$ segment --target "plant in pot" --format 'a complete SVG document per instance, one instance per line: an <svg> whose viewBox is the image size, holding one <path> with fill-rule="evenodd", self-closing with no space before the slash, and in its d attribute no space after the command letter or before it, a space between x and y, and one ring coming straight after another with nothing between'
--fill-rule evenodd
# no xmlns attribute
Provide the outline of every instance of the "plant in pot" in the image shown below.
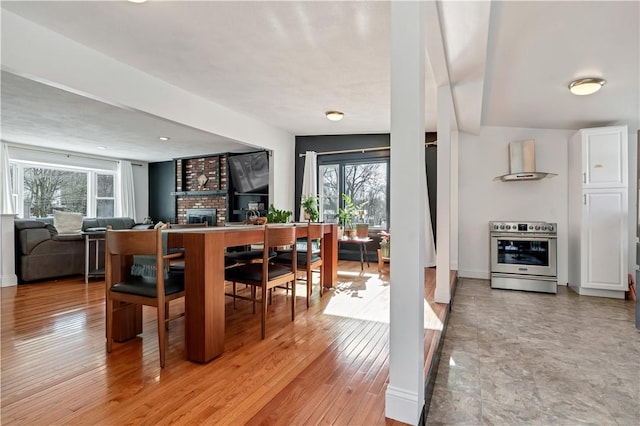
<svg viewBox="0 0 640 426"><path fill-rule="evenodd" d="M302 196L301 206L304 211L304 219L308 221L315 222L318 220L319 216L318 206L318 202L317 197L313 196Z"/></svg>
<svg viewBox="0 0 640 426"><path fill-rule="evenodd" d="M390 258L390 233L387 231L382 231L377 234L381 236L380 243L380 248L381 256L384 258Z"/></svg>
<svg viewBox="0 0 640 426"><path fill-rule="evenodd" d="M281 210L275 209L274 204L270 204L267 216L267 223L287 223L292 215L292 211Z"/></svg>
<svg viewBox="0 0 640 426"><path fill-rule="evenodd" d="M344 232L347 231L349 235L349 238L353 239L356 235L356 230L353 221L357 214L359 207L356 207L353 203L351 197L343 193L342 198L344 202L344 207L339 209L337 214L335 216L338 220L339 224L338 231L338 237L341 238L344 236Z"/></svg>

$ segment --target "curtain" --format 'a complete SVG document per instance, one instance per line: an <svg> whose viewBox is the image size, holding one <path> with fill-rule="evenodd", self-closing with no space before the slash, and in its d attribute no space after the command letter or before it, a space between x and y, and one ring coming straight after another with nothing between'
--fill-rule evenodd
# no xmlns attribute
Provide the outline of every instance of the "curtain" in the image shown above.
<svg viewBox="0 0 640 426"><path fill-rule="evenodd" d="M132 166L130 161L122 160L119 163L119 179L120 183L119 188L119 202L120 210L119 215L125 217L130 217L136 220L135 205L134 183Z"/></svg>
<svg viewBox="0 0 640 426"><path fill-rule="evenodd" d="M311 197L317 197L317 153L314 151L306 151L305 156L305 162L303 180L301 194L301 202L304 198ZM304 209L300 206L299 219L300 221L304 220Z"/></svg>
<svg viewBox="0 0 640 426"><path fill-rule="evenodd" d="M9 160L8 147L6 143L0 143L0 150L1 174L1 185L0 191L2 192L0 200L0 214L15 214L15 207L14 205L11 187L11 179L9 165Z"/></svg>
<svg viewBox="0 0 640 426"><path fill-rule="evenodd" d="M425 187L425 194L424 201L425 207L424 211L425 225L425 236L424 234L425 242L425 267L431 267L436 266L436 254L435 245L432 226L429 202L429 197L428 192ZM426 167L424 167L424 176L425 182L427 182Z"/></svg>

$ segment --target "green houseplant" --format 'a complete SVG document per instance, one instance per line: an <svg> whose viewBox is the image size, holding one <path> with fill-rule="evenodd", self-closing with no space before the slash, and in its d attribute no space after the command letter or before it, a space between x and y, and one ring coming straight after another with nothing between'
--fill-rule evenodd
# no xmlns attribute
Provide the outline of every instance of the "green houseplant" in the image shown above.
<svg viewBox="0 0 640 426"><path fill-rule="evenodd" d="M345 230L348 230L350 234L354 234L351 238L355 235L354 220L358 213L358 211L365 203L359 206L355 206L350 196L343 193L342 198L344 202L344 207L339 209L337 214L335 216L339 222L339 228L342 228L342 231L339 230L339 234Z"/></svg>
<svg viewBox="0 0 640 426"><path fill-rule="evenodd" d="M268 211L267 216L267 223L287 223L292 215L292 211L280 210L276 209L273 204L271 204Z"/></svg>
<svg viewBox="0 0 640 426"><path fill-rule="evenodd" d="M318 204L317 197L313 196L303 196L302 199L301 206L305 212L305 219L312 222L316 222L319 217Z"/></svg>

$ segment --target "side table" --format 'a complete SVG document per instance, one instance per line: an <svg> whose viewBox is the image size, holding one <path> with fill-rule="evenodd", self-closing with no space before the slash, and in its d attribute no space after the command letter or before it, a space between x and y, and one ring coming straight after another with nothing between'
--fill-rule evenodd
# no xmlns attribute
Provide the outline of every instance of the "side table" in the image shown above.
<svg viewBox="0 0 640 426"><path fill-rule="evenodd" d="M88 284L89 276L104 276L105 274L104 268L100 268L100 258L99 254L100 242L105 240L105 232L83 232L82 234L85 241L85 284ZM95 266L91 269L90 260L90 247L91 243L94 243L95 249Z"/></svg>
<svg viewBox="0 0 640 426"><path fill-rule="evenodd" d="M389 263L390 261L390 257L383 257L381 251L381 249L377 249L378 268L378 272L382 274L382 270L384 263Z"/></svg>
<svg viewBox="0 0 640 426"><path fill-rule="evenodd" d="M357 244L359 248L361 268L362 272L365 258L368 266L370 266L367 253L367 249L366 245L374 240L368 237L366 238L344 239L339 239L338 242L339 243Z"/></svg>

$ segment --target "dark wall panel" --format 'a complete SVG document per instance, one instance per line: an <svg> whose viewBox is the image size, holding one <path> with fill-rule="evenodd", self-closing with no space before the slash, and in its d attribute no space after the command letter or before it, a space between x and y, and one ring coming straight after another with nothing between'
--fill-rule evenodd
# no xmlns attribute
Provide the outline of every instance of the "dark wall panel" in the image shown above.
<svg viewBox="0 0 640 426"><path fill-rule="evenodd" d="M154 221L175 222L176 216L176 205L175 196L171 195L171 192L175 192L175 184L176 174L175 161L165 161L167 162L149 163L149 214Z"/></svg>

